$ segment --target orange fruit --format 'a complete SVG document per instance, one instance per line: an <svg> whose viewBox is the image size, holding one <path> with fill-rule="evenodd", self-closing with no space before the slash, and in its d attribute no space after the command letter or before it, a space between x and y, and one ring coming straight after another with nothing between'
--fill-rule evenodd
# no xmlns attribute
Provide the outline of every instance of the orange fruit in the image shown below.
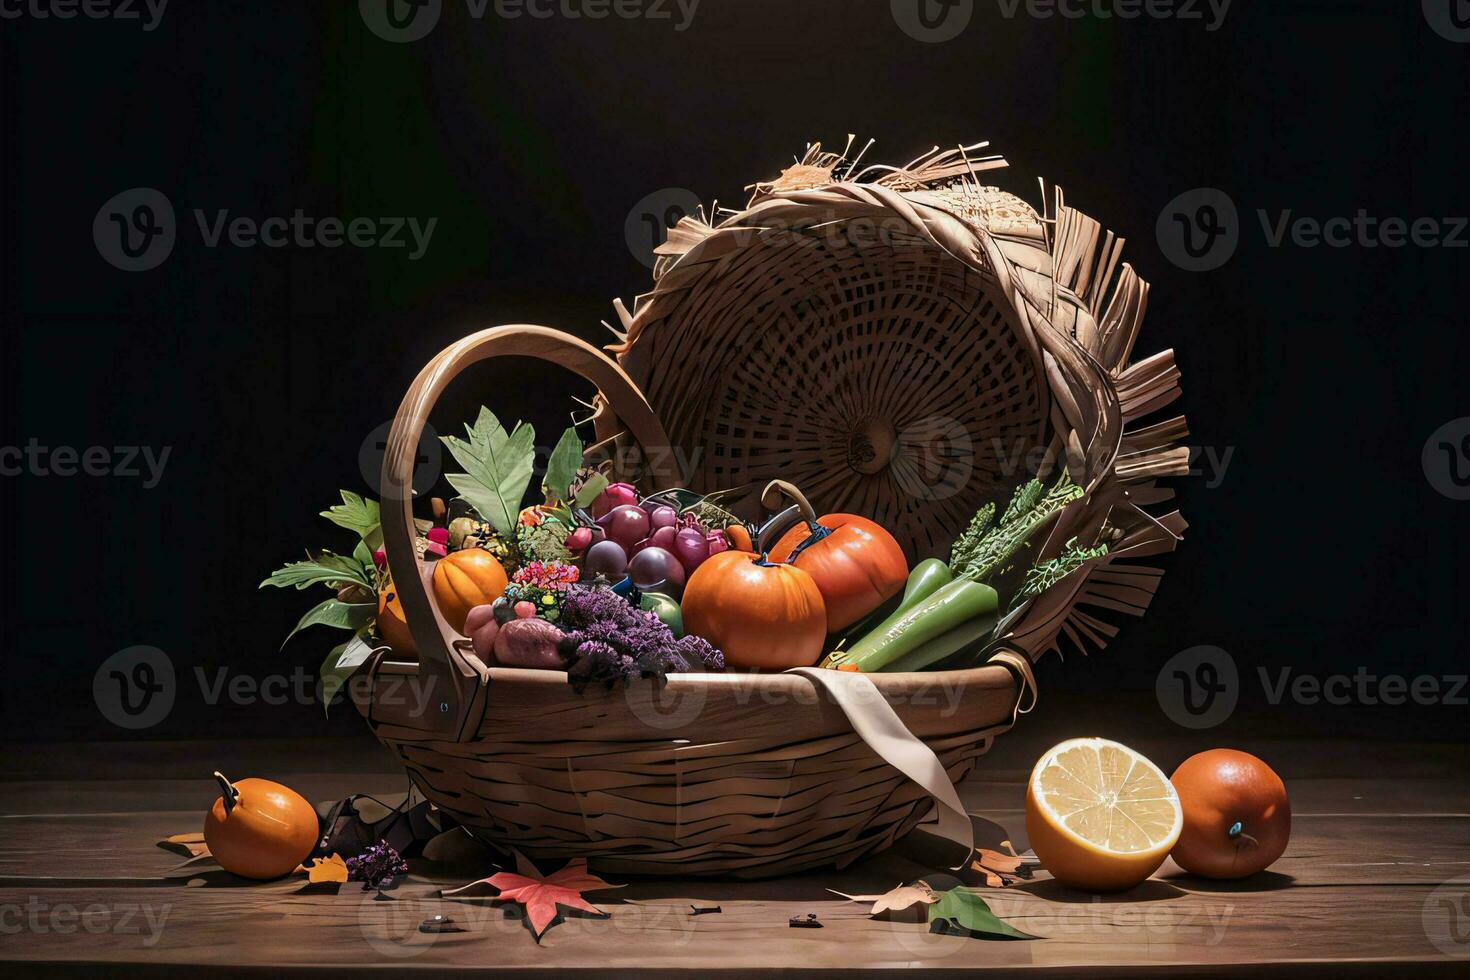
<svg viewBox="0 0 1470 980"><path fill-rule="evenodd" d="M1193 755L1178 767L1171 779L1183 809L1183 827L1171 857L1191 874L1217 879L1237 879L1262 871L1282 856L1290 837L1291 819L1290 804L1283 781L1264 761L1248 753L1230 749L1213 749Z"/></svg>
<svg viewBox="0 0 1470 980"><path fill-rule="evenodd" d="M250 778L231 783L219 773L214 772L222 791L206 815L203 834L211 855L224 869L234 874L255 879L272 879L288 874L310 855L317 843L319 824L315 810L304 798L287 787L269 780Z"/></svg>
<svg viewBox="0 0 1470 980"><path fill-rule="evenodd" d="M432 583L434 596L445 621L459 633L464 634L466 621L470 610L477 606L492 603L505 591L508 580L502 564L488 551L480 547L453 552L433 563Z"/></svg>
<svg viewBox="0 0 1470 980"><path fill-rule="evenodd" d="M1140 884L1159 867L1179 837L1182 821L1178 795L1162 771L1142 755L1119 743L1100 738L1077 738L1060 743L1042 756L1031 773L1026 796L1026 824L1030 842L1043 867L1066 886L1093 891L1119 891Z"/></svg>

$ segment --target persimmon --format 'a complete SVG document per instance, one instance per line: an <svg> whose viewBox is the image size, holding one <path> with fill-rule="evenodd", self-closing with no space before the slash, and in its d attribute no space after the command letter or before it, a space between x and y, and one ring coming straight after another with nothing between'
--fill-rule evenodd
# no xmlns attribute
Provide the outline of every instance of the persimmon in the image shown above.
<svg viewBox="0 0 1470 980"><path fill-rule="evenodd" d="M248 778L232 783L219 772L214 772L222 791L206 815L203 834L211 855L227 871L247 878L270 879L289 874L311 854L319 838L319 824L316 812L309 802L286 786L264 779Z"/></svg>
<svg viewBox="0 0 1470 980"><path fill-rule="evenodd" d="M459 633L464 634L466 621L471 609L480 605L492 603L503 593L508 583L508 578L502 565L489 551L478 547L454 552L434 563L432 579L433 592L440 612L448 624Z"/></svg>
<svg viewBox="0 0 1470 980"><path fill-rule="evenodd" d="M821 593L827 610L827 631L834 634L857 622L903 590L910 569L901 547L889 532L870 519L853 514L833 513L818 518L808 500L792 484L778 480L768 485L763 497L769 504L778 492L795 500L804 521L783 534L770 550L771 561L789 562L811 575Z"/></svg>
<svg viewBox="0 0 1470 980"><path fill-rule="evenodd" d="M707 558L689 578L683 595L682 612L685 633L700 636L723 651L727 664L736 667L778 670L815 664L822 654L826 636L827 617L822 595L812 577L794 565L770 562L765 557L739 551L725 551Z"/></svg>
<svg viewBox="0 0 1470 980"><path fill-rule="evenodd" d="M1263 760L1242 751L1220 748L1198 753L1180 765L1171 778L1183 810L1183 828L1171 856L1186 871L1209 879L1240 879L1265 869L1283 854L1290 837L1291 808L1283 781Z"/></svg>

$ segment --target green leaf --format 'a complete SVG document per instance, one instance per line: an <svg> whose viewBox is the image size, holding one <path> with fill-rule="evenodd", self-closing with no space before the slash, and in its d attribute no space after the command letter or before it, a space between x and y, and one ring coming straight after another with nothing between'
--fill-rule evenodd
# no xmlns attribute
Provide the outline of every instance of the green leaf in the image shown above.
<svg viewBox="0 0 1470 980"><path fill-rule="evenodd" d="M531 480L534 457L534 431L529 425L519 424L509 436L488 409L482 408L475 425L466 427L467 441L446 435L442 440L465 472L445 477L455 489L502 536L511 536L517 523L522 499Z"/></svg>
<svg viewBox="0 0 1470 980"><path fill-rule="evenodd" d="M283 642L283 647L297 632L314 625L323 625L335 628L357 631L372 622L376 615L377 603L348 604L334 598L329 598L306 612Z"/></svg>
<svg viewBox="0 0 1470 980"><path fill-rule="evenodd" d="M938 902L927 907L931 933L962 935L979 938L1033 939L1040 938L1015 929L994 914L977 889L960 886L943 893Z"/></svg>
<svg viewBox="0 0 1470 980"><path fill-rule="evenodd" d="M355 532L365 541L376 535L380 527L380 508L377 502L346 490L341 490L342 503L335 505L319 514L337 525Z"/></svg>
<svg viewBox="0 0 1470 980"><path fill-rule="evenodd" d="M574 507L583 508L591 505L609 484L608 478L600 473L594 473L579 490L573 501Z"/></svg>
<svg viewBox="0 0 1470 980"><path fill-rule="evenodd" d="M349 557L324 552L305 561L289 563L271 574L259 587L273 586L280 588L294 587L299 590L317 584L337 585L351 583L360 585L369 590L374 590L374 583L360 563Z"/></svg>
<svg viewBox="0 0 1470 980"><path fill-rule="evenodd" d="M367 657L354 657L348 665L341 664L344 655L350 647L358 646L360 653L362 644L368 647L368 653L373 645L360 635L353 639L338 645L331 650L320 667L321 691L321 698L325 715L329 715L330 704L336 695L352 676L362 667Z"/></svg>
<svg viewBox="0 0 1470 980"><path fill-rule="evenodd" d="M567 501L569 494L569 488L575 479L582 460L582 443L573 426L564 431L548 460L545 478L543 485L548 497L560 501Z"/></svg>

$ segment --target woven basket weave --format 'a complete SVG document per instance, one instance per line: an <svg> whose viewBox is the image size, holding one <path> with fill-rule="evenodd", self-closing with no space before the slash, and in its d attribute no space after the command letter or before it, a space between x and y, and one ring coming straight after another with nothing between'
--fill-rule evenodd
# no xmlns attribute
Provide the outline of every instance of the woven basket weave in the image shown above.
<svg viewBox="0 0 1470 980"><path fill-rule="evenodd" d="M1050 558L1068 539L1109 529L1112 551L1030 604L1010 625L992 662L964 671L871 675L879 693L958 781L1035 692L1029 662L1065 640L1100 647L1115 629L1082 607L1142 614L1162 572L1128 562L1172 549L1186 526L1177 512L1155 517L1143 509L1172 495L1153 480L1188 468L1182 417L1135 429L1131 423L1178 397L1172 351L1128 365L1148 288L1118 257L1122 243L1056 197L1049 217L979 181L976 174L1004 162L939 151L871 180L815 145L798 165L756 189L747 208L713 222L685 217L660 249L654 287L629 310L620 303L615 359L568 335L539 326L496 326L455 343L426 366L404 399L389 439L383 475L385 548L420 656L417 662L379 649L367 664L372 683L359 708L427 797L491 839L538 858L583 856L610 872L766 876L855 859L886 847L915 826L932 808L931 796L877 755L821 686L797 674L678 675L656 694L650 685L578 695L560 673L486 667L438 615L414 567L410 480L419 437L439 394L468 364L493 356L528 356L559 364L597 385L595 459L646 488L730 489L729 506L751 514L759 488L776 476L801 485L819 510L867 513L895 532L911 560L943 553L977 508L1031 475L1068 469L1087 494L1060 515L1038 555ZM416 698L388 695L405 678L432 692L428 713L415 711Z"/></svg>

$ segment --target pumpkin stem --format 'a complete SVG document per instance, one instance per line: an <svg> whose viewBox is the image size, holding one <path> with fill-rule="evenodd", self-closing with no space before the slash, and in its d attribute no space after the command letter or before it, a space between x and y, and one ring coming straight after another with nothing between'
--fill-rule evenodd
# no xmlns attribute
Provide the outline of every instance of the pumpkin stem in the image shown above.
<svg viewBox="0 0 1470 980"><path fill-rule="evenodd" d="M774 510L779 504L782 495L794 502L800 509L803 518L811 526L817 525L817 513L807 498L793 483L778 479L770 482L762 492L761 499L763 505Z"/></svg>
<svg viewBox="0 0 1470 980"><path fill-rule="evenodd" d="M228 816L239 801L239 792L228 779L216 770L213 775L221 787L221 797L224 803L226 815Z"/></svg>

